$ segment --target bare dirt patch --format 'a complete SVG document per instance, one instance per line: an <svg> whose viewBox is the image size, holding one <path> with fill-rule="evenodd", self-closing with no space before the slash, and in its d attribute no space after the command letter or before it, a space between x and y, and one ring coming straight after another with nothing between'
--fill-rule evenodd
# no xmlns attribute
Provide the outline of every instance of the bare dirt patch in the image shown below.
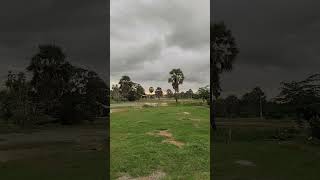
<svg viewBox="0 0 320 180"><path fill-rule="evenodd" d="M117 179L118 180L159 180L165 177L167 175L163 172L161 171L157 171L148 176L133 178L129 176L125 175L127 176L123 176Z"/></svg>
<svg viewBox="0 0 320 180"><path fill-rule="evenodd" d="M169 130L161 130L163 131L159 131L158 135L168 138L172 138L172 134L169 132L167 131Z"/></svg>
<svg viewBox="0 0 320 180"><path fill-rule="evenodd" d="M128 110L129 109L122 108L118 108L116 109L110 109L110 113L114 113L123 112L127 112Z"/></svg>
<svg viewBox="0 0 320 180"><path fill-rule="evenodd" d="M177 141L173 139L167 139L163 141L163 143L167 143L172 144L180 148L184 147L182 146L185 145L185 143L178 141Z"/></svg>
<svg viewBox="0 0 320 180"><path fill-rule="evenodd" d="M160 106L168 106L168 103L161 103Z"/></svg>
<svg viewBox="0 0 320 180"><path fill-rule="evenodd" d="M184 115L190 115L192 113L187 112L183 112Z"/></svg>
<svg viewBox="0 0 320 180"><path fill-rule="evenodd" d="M235 163L240 165L243 166L256 166L253 162L246 160L237 160L239 161L235 161Z"/></svg>
<svg viewBox="0 0 320 180"><path fill-rule="evenodd" d="M171 133L167 130L161 130L157 132L149 132L146 134L153 136L159 136L167 138L161 142L165 143L172 144L180 148L182 148L185 143L175 140L175 139L172 134L173 133Z"/></svg>
<svg viewBox="0 0 320 180"><path fill-rule="evenodd" d="M198 119L195 119L191 118L190 120L194 122L200 122L202 120Z"/></svg>
<svg viewBox="0 0 320 180"><path fill-rule="evenodd" d="M145 103L144 102L143 107L157 107L158 105L158 103Z"/></svg>

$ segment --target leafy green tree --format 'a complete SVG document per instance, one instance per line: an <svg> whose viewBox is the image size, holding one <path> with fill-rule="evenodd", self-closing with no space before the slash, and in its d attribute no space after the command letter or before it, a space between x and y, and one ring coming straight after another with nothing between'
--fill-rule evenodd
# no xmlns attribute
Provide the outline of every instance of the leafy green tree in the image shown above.
<svg viewBox="0 0 320 180"><path fill-rule="evenodd" d="M192 98L194 93L193 93L192 89L189 89L186 93L187 98Z"/></svg>
<svg viewBox="0 0 320 180"><path fill-rule="evenodd" d="M65 93L69 91L69 81L72 76L73 72L73 67L66 60L66 55L59 46L53 45L39 45L39 51L32 57L30 65L27 68L28 71L32 73L31 85L35 91L36 96L38 96L41 101L46 109L46 113L50 114L54 114L59 108L61 101L61 99Z"/></svg>
<svg viewBox="0 0 320 180"><path fill-rule="evenodd" d="M10 118L13 116L13 112L12 111L13 109L11 105L12 102L8 92L6 90L2 90L1 92L0 90L0 115L6 122L7 123L8 123Z"/></svg>
<svg viewBox="0 0 320 180"><path fill-rule="evenodd" d="M210 95L210 91L209 86L207 86L199 88L198 92L197 93L200 98L204 101L209 101Z"/></svg>
<svg viewBox="0 0 320 180"><path fill-rule="evenodd" d="M61 123L67 124L71 124L79 122L84 119L93 120L95 116L98 116L102 114L102 108L106 106L108 97L109 89L103 80L93 71L73 66L66 60L66 56L61 47L54 45L40 45L39 50L32 58L27 70L32 73L32 78L30 83L32 88L31 98L34 103L39 104L40 107L34 107L33 109L38 111L43 108L45 113L52 117L59 118Z"/></svg>
<svg viewBox="0 0 320 180"><path fill-rule="evenodd" d="M125 98L128 99L129 95L130 92L134 83L131 81L130 77L125 75L126 76L122 76L119 82L120 87L119 85L119 87L121 95Z"/></svg>
<svg viewBox="0 0 320 180"><path fill-rule="evenodd" d="M178 94L179 96L178 97L182 99L186 97L186 93L183 91Z"/></svg>
<svg viewBox="0 0 320 180"><path fill-rule="evenodd" d="M133 83L132 87L129 93L128 100L130 101L134 101L139 100L142 96L143 94L144 96L145 92L143 88L140 84L134 83Z"/></svg>
<svg viewBox="0 0 320 180"><path fill-rule="evenodd" d="M280 103L290 105L296 113L298 118L297 119L297 123L302 126L303 122L308 122L312 135L320 139L320 74L315 74L310 76L306 79L302 81L283 82L282 84L281 91L276 100Z"/></svg>
<svg viewBox="0 0 320 180"><path fill-rule="evenodd" d="M235 116L239 115L240 107L240 100L236 97L238 96L232 95L231 95L225 98L225 100L226 112L229 117Z"/></svg>
<svg viewBox="0 0 320 180"><path fill-rule="evenodd" d="M137 95L139 96L139 100L144 94L145 96L145 89L139 84L136 85L136 89Z"/></svg>
<svg viewBox="0 0 320 180"><path fill-rule="evenodd" d="M96 116L102 116L107 114L106 108L108 103L108 98L109 89L103 80L99 76L96 72L80 68L73 67L73 74L68 84L69 88L69 91L65 92L61 99L61 108L58 116L63 124L73 124L78 123L84 120L88 120L93 121Z"/></svg>
<svg viewBox="0 0 320 180"><path fill-rule="evenodd" d="M116 101L118 102L122 99L121 98L120 90L117 84L116 85L112 85L111 98Z"/></svg>
<svg viewBox="0 0 320 180"><path fill-rule="evenodd" d="M178 101L179 85L183 84L184 79L184 75L182 71L180 70L182 69L173 69L168 73L170 74L170 78L168 79L168 83L171 83L173 88L175 92L175 98L177 104Z"/></svg>
<svg viewBox="0 0 320 180"><path fill-rule="evenodd" d="M9 71L8 76L8 78L5 83L7 88L5 101L3 108L5 116L7 120L12 117L16 121L13 123L23 126L25 125L25 123L30 121L30 112L29 114L30 99L31 87L29 83L27 82L25 74L22 72L20 72L16 74Z"/></svg>
<svg viewBox="0 0 320 180"><path fill-rule="evenodd" d="M220 96L221 89L220 82L220 75L225 72L231 71L233 69L233 65L237 55L239 52L234 38L231 32L224 23L215 23L211 26L210 35L211 39L210 40L211 51L210 64L210 71L211 86L210 84L211 93L210 97L211 101L211 124L212 128L216 129L215 118L215 103L216 99Z"/></svg>
<svg viewBox="0 0 320 180"><path fill-rule="evenodd" d="M84 112L87 112L87 114L91 120L95 117L100 115L101 116L106 113L103 113L104 107L107 106L108 102L108 89L109 89L105 82L100 78L98 74L92 71L88 71L88 79L85 87L86 91L85 96L85 102L86 108L85 106Z"/></svg>
<svg viewBox="0 0 320 180"><path fill-rule="evenodd" d="M248 113L246 114L250 114L256 116L260 116L261 119L263 116L263 106L264 108L267 101L266 100L266 96L265 94L260 87L255 87L251 92L247 93L244 94L241 99L241 103L242 109Z"/></svg>
<svg viewBox="0 0 320 180"><path fill-rule="evenodd" d="M169 98L173 97L173 93L171 89L167 89L166 92L166 96Z"/></svg>

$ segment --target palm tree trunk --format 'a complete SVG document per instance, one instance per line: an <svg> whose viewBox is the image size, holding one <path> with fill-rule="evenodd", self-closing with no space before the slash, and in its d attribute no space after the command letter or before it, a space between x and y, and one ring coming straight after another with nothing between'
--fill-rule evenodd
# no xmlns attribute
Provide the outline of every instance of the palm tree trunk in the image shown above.
<svg viewBox="0 0 320 180"><path fill-rule="evenodd" d="M178 103L177 92L175 92L175 97L176 103Z"/></svg>
<svg viewBox="0 0 320 180"><path fill-rule="evenodd" d="M262 108L262 103L261 94L259 98L260 114L260 119L263 119Z"/></svg>

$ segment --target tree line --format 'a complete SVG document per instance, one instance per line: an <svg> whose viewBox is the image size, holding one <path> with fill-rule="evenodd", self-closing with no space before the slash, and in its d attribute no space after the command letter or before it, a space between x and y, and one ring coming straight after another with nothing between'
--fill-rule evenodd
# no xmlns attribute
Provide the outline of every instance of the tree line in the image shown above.
<svg viewBox="0 0 320 180"><path fill-rule="evenodd" d="M210 88L211 120L210 120L212 129L216 129L216 116L241 117L246 117L253 116L262 118L263 116L275 118L294 117L300 126L308 126L313 136L320 138L320 74L315 74L308 77L304 80L300 81L285 82L281 83L280 91L279 95L271 100L267 101L265 94L259 87L254 88L251 92L244 94L240 99L233 95L223 98L220 97L221 92L220 79L221 74L231 71L239 51L236 41L230 29L227 28L224 22L213 23L210 28L210 77L211 81Z"/></svg>
<svg viewBox="0 0 320 180"><path fill-rule="evenodd" d="M178 68L179 69L174 69L169 72L169 76L168 81L172 86L174 90L168 89L164 91L161 87L153 88L155 87L149 87L148 90L149 94L147 94L145 89L139 84L132 81L130 77L126 75L122 76L118 84L112 85L112 89L110 91L110 99L117 102L122 101L135 101L139 100L143 98L148 98L152 99L156 98L160 99L163 97L170 98L174 98L178 103L178 99L201 99L204 101L209 102L209 97L210 93L209 86L201 87L198 91L194 93L192 89L190 89L185 92L179 90L179 86L182 85L185 78L182 70Z"/></svg>
<svg viewBox="0 0 320 180"><path fill-rule="evenodd" d="M216 116L221 117L235 118L238 117L258 117L266 119L295 119L298 125L303 127L308 126L311 130L312 134L317 137L320 137L320 74L314 74L301 81L282 82L280 88L280 93L275 97L267 101L266 95L260 87L256 87L249 92L244 94L240 99L234 95L227 96L226 98L218 98L216 102Z"/></svg>
<svg viewBox="0 0 320 180"><path fill-rule="evenodd" d="M62 124L74 124L86 120L93 121L98 116L104 116L108 115L108 99L109 89L105 82L101 79L97 73L91 70L75 66L67 61L67 57L60 46L50 45L39 45L37 53L33 55L28 67L26 67L26 72L13 73L12 71L9 71L5 85L5 89L0 91L0 112L1 118L7 123L11 123L23 126L26 124L38 124L47 120L52 120L52 122L58 122ZM27 79L27 75L31 74L31 78Z"/></svg>

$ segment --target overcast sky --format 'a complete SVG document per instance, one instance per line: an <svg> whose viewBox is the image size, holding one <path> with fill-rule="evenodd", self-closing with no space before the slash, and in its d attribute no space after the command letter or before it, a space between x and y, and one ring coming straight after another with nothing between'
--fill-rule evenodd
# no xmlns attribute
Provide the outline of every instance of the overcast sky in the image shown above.
<svg viewBox="0 0 320 180"><path fill-rule="evenodd" d="M111 30L110 34L111 42L111 83L117 83L121 75L129 75L133 81L140 83L146 88L159 86L164 89L171 88L167 81L169 71L173 68L181 68L186 76L182 91L191 88L195 90L209 83L209 0L111 0ZM247 0L211 0L212 17L211 21L224 21L234 34L240 50L233 72L224 75L222 79L222 88L226 94L234 93L241 94L258 85L267 91L267 95L272 96L277 93L280 82L286 80L300 80L313 73L319 72L320 62L320 1L316 0L261 0L257 1ZM101 0L30 0L26 1L14 0L0 1L0 81L4 79L8 70L24 70L28 64L32 55L36 52L38 44L49 43L54 43L61 46L68 56L69 61L76 65L83 66L96 71L107 81L109 73L108 50L108 27L107 18L109 14L107 5L109 1Z"/></svg>
<svg viewBox="0 0 320 180"><path fill-rule="evenodd" d="M300 80L313 73L320 73L320 7L320 0L261 0L257 1L249 0L213 0L211 6L213 17L210 21L225 21L226 25L231 29L239 46L240 52L236 62L234 71L225 75L223 79L223 88L226 94L234 93L241 94L256 86L260 86L265 89L269 97L277 94L280 81L296 80Z"/></svg>
<svg viewBox="0 0 320 180"><path fill-rule="evenodd" d="M62 47L67 55L70 62L77 65L96 71L107 81L109 80L109 63L107 57L109 38L107 29L109 25L106 20L109 14L108 2L104 0L31 0L24 1L18 0L2 0L0 3L0 79L2 82L9 70L23 71L30 61L30 59L37 50L38 44L54 43Z"/></svg>
<svg viewBox="0 0 320 180"><path fill-rule="evenodd" d="M185 91L191 88L195 91L202 86L208 85L210 80L209 73L209 62L210 18L210 0L204 0L124 0L111 0L111 18L110 22L111 32L110 36L111 42L111 75L110 79L112 84L118 83L122 75L127 75L135 82L140 83L146 90L151 86L156 88L158 86L165 90L172 87L168 82L169 73L172 68L181 68L185 76L185 80L180 90Z"/></svg>

